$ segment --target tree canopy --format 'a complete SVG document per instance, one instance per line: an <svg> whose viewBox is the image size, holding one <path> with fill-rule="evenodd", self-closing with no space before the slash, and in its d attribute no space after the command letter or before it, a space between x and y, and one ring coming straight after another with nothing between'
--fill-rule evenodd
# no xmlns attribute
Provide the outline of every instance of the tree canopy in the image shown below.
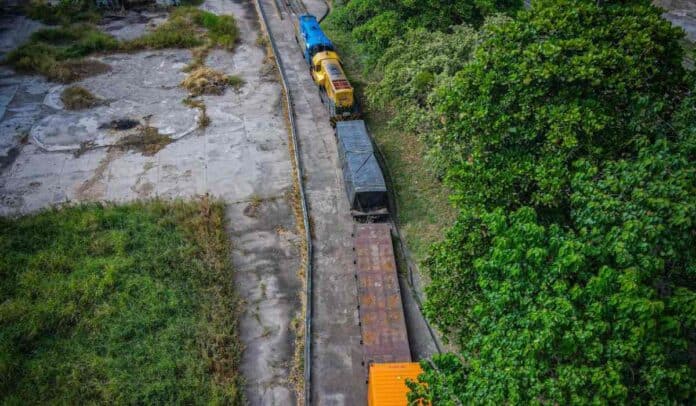
<svg viewBox="0 0 696 406"><path fill-rule="evenodd" d="M461 349L461 354L445 354L424 365L426 372L414 390L437 404L526 403L685 403L696 396L696 198L694 81L682 67L681 31L672 27L648 1L539 0L513 18L492 20L482 26L476 51L458 73L441 80L427 102L435 120L426 138L438 169L442 172L460 214L444 240L433 247L426 265L432 281L427 290L426 315Z"/></svg>
<svg viewBox="0 0 696 406"><path fill-rule="evenodd" d="M457 0L444 2L436 0L350 0L342 7L337 8L331 18L345 29L351 31L356 41L362 45L362 49L373 62L378 58L381 52L385 50L393 39L399 38L409 30L417 28L424 28L431 31L443 31L453 26L465 23L477 26L483 22L484 17L493 13L503 11L513 11L522 6L522 0Z"/></svg>

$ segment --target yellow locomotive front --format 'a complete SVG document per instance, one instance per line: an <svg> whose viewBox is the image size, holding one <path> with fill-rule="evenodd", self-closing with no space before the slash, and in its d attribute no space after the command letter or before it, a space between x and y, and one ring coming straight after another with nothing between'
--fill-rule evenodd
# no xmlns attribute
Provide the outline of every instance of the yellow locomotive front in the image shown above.
<svg viewBox="0 0 696 406"><path fill-rule="evenodd" d="M328 105L332 122L356 118L358 115L357 107L354 98L353 88L347 79L341 65L339 57L337 53L332 51L318 52L312 59L312 76L315 82L320 88L323 101Z"/></svg>

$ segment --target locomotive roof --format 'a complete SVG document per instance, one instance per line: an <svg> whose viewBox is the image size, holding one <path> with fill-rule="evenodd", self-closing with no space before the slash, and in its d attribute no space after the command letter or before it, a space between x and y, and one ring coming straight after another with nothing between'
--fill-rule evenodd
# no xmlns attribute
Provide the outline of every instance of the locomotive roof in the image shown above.
<svg viewBox="0 0 696 406"><path fill-rule="evenodd" d="M301 32L305 34L307 47L311 47L317 45L321 45L333 47L331 40L323 33L315 16L310 14L306 14L298 17Z"/></svg>

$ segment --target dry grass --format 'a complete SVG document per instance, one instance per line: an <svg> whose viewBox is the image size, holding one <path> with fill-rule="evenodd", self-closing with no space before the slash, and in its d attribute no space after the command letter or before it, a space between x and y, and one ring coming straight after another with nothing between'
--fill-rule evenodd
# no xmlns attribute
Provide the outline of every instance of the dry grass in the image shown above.
<svg viewBox="0 0 696 406"><path fill-rule="evenodd" d="M61 100L66 109L71 110L80 110L90 108L99 105L102 101L82 86L71 86L66 88L65 88L61 94Z"/></svg>
<svg viewBox="0 0 696 406"><path fill-rule="evenodd" d="M207 113L207 108L205 104L202 100L191 97L188 97L184 99L183 98L182 103L192 108L195 108L199 110L198 127L202 129L207 127L211 124L211 120Z"/></svg>
<svg viewBox="0 0 696 406"><path fill-rule="evenodd" d="M172 139L166 135L160 134L157 128L145 125L147 126L141 126L136 133L130 134L120 139L117 144L120 148L140 151L144 156L151 156L155 154L172 142Z"/></svg>
<svg viewBox="0 0 696 406"><path fill-rule="evenodd" d="M214 69L205 66L201 66L191 71L185 79L181 82L181 86L188 90L191 95L198 96L205 94L212 95L222 95L230 83L228 75Z"/></svg>

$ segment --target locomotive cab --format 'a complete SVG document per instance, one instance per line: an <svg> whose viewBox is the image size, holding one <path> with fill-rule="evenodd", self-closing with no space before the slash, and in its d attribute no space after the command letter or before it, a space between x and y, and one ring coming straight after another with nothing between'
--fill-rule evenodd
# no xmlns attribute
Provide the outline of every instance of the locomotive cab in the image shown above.
<svg viewBox="0 0 696 406"><path fill-rule="evenodd" d="M353 88L347 79L341 65L339 55L333 51L324 51L316 54L312 59L311 72L313 78L315 82L322 90L322 97L328 105L330 110L330 114L335 120L346 119L354 116L357 111L354 97Z"/></svg>

